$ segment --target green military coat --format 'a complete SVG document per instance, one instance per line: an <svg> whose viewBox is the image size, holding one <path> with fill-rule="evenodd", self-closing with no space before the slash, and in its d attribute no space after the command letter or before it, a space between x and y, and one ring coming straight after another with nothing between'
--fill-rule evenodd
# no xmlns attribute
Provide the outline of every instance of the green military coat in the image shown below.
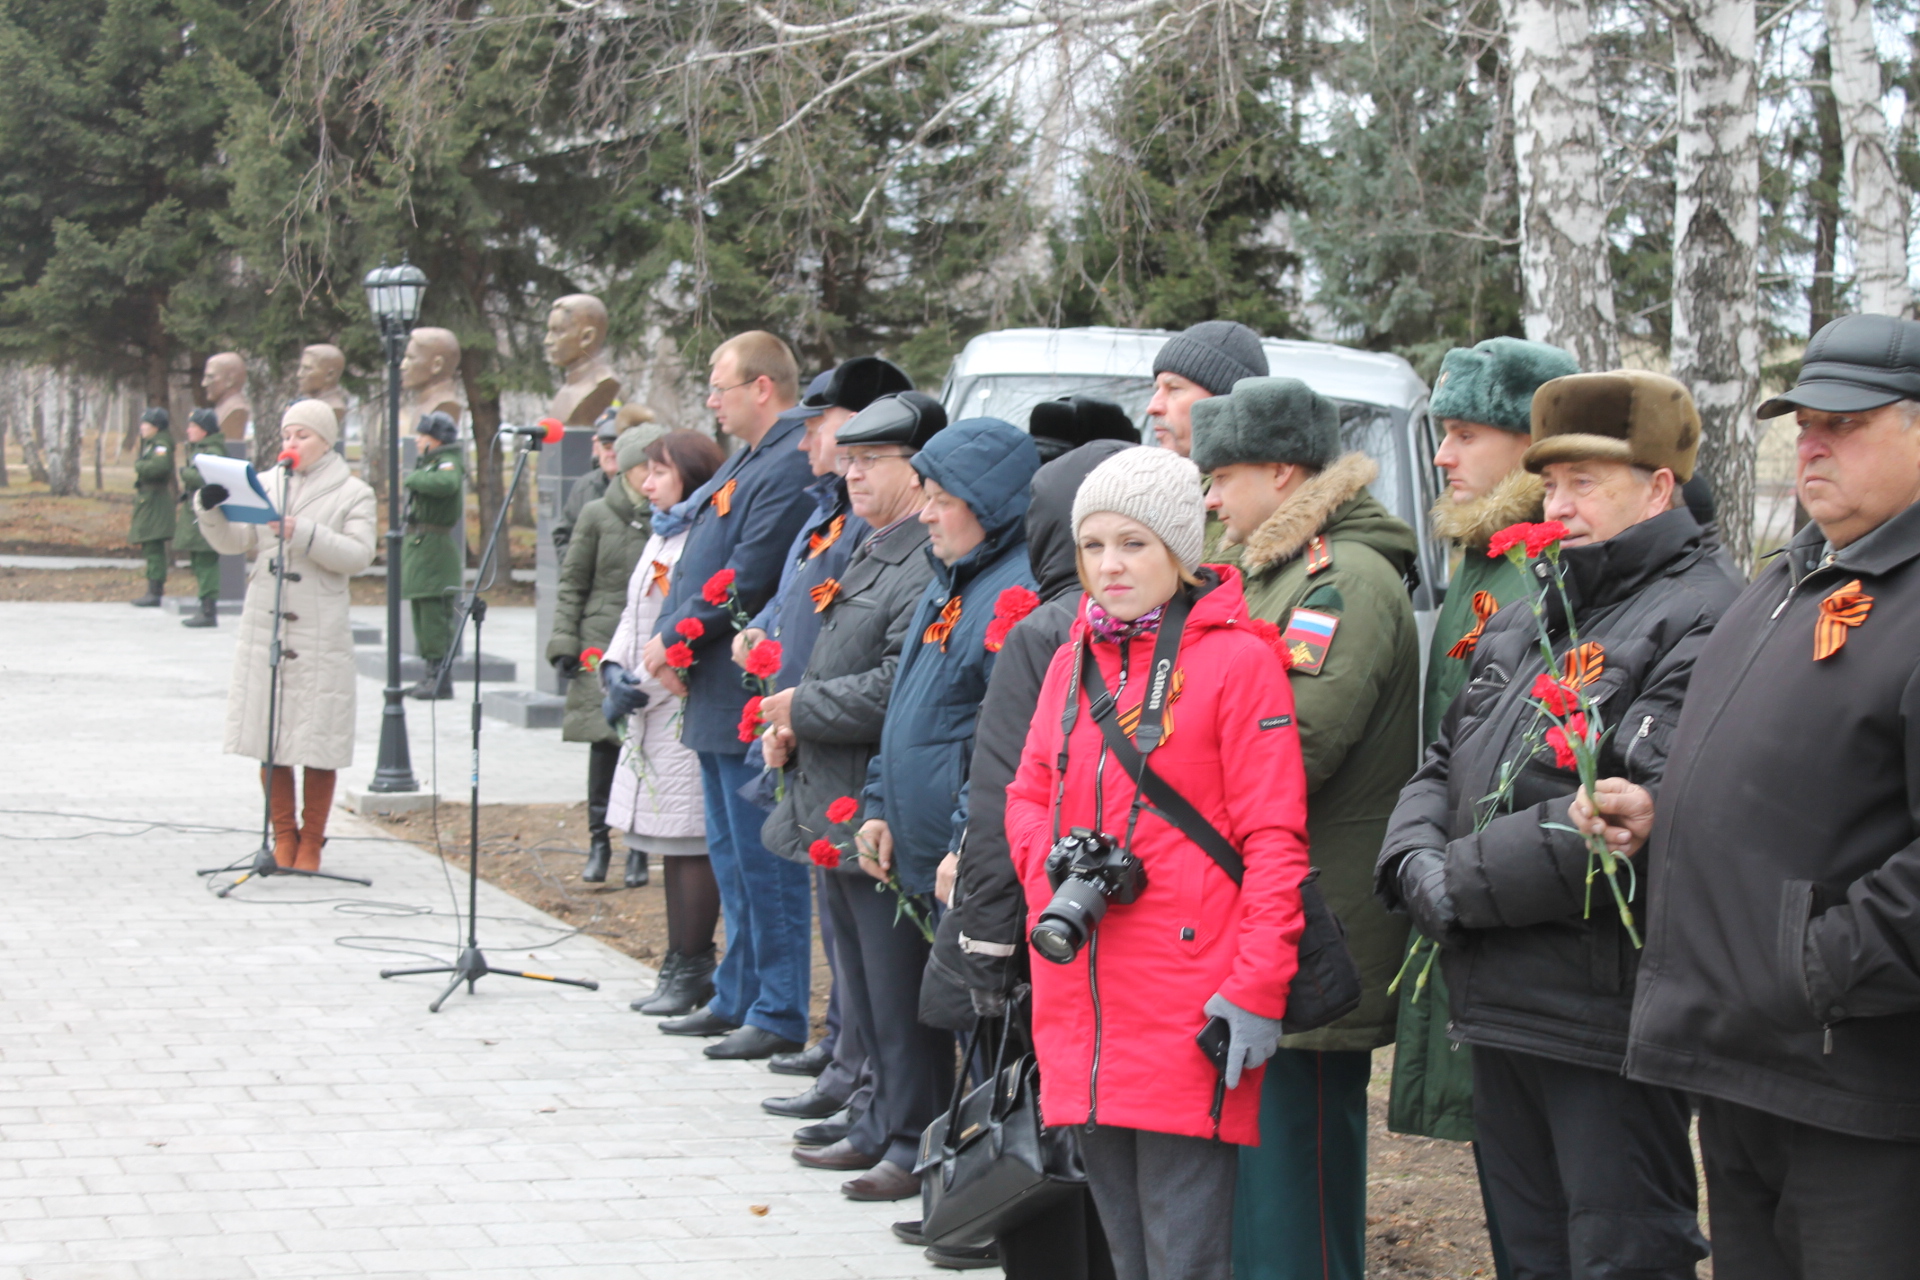
<svg viewBox="0 0 1920 1280"><path fill-rule="evenodd" d="M604 649L613 637L626 603L628 582L651 534L649 508L643 499L637 502L623 479L615 476L602 497L585 505L574 528L560 572L547 660L578 655L588 648ZM571 681L563 717L563 742L614 742L618 738L601 713L602 690L598 676L583 669ZM715 649L708 660L726 661L724 649Z"/></svg>
<svg viewBox="0 0 1920 1280"><path fill-rule="evenodd" d="M175 492L175 447L170 432L162 430L142 441L134 466L137 494L127 541L136 544L173 538L175 530L174 496Z"/></svg>
<svg viewBox="0 0 1920 1280"><path fill-rule="evenodd" d="M1489 558L1485 551L1493 533L1514 523L1542 519L1540 480L1528 472L1518 470L1483 498L1459 504L1444 496L1433 512L1434 531L1452 544L1459 559L1432 637L1425 691L1423 744L1433 742L1441 719L1466 680L1472 651L1450 655L1474 630L1479 618L1473 604L1476 593L1486 592L1496 607L1520 598L1530 589L1530 580L1505 557ZM1392 1131L1457 1141L1473 1140L1471 1047L1453 1042L1448 1033L1448 993L1437 962L1427 965L1432 949L1415 936L1409 947L1417 952L1399 989L1395 1063L1389 1099L1388 1126ZM1427 974L1425 990L1415 990L1421 971Z"/></svg>
<svg viewBox="0 0 1920 1280"><path fill-rule="evenodd" d="M205 482L194 461L202 452L226 457L226 447L223 435L216 430L197 442L190 439L180 446L179 486L183 492L178 503L174 535L175 551L208 553L214 550L201 533L194 509L198 491Z"/></svg>
<svg viewBox="0 0 1920 1280"><path fill-rule="evenodd" d="M404 599L442 599L461 586L464 567L457 527L463 516L463 458L460 446L455 442L421 454L403 482L407 495L401 562L401 592Z"/></svg>
<svg viewBox="0 0 1920 1280"><path fill-rule="evenodd" d="M1368 1051L1394 1040L1395 1004L1386 990L1404 955L1407 923L1382 909L1372 893L1373 868L1399 791L1417 766L1419 673L1417 628L1405 576L1416 559L1416 535L1366 490L1379 468L1366 454L1345 454L1294 494L1243 546L1233 551L1245 576L1249 612L1285 628L1299 607L1337 618L1337 628L1316 672L1297 662L1291 678L1307 785L1310 856L1328 903L1343 922L1365 986L1360 1007L1330 1027L1283 1039L1286 1048L1319 1051Z"/></svg>

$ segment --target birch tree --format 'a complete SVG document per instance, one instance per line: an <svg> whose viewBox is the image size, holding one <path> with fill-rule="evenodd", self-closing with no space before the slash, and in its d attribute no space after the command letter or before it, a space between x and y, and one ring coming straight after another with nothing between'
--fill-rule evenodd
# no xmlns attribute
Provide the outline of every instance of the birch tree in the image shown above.
<svg viewBox="0 0 1920 1280"><path fill-rule="evenodd" d="M1699 467L1713 489L1727 548L1743 564L1750 560L1754 502L1754 461L1760 426L1754 416L1761 355L1757 267L1760 175L1755 64L1756 21L1753 0L1684 0L1671 8L1677 97L1671 351L1672 374L1690 389L1703 420Z"/></svg>
<svg viewBox="0 0 1920 1280"><path fill-rule="evenodd" d="M1607 208L1602 191L1601 123L1594 87L1589 18L1585 0L1501 0L1510 45L1514 154L1520 205L1520 257L1525 296L1524 325L1527 338L1564 347L1586 371L1612 368L1618 364L1616 323L1607 238Z"/></svg>
<svg viewBox="0 0 1920 1280"><path fill-rule="evenodd" d="M1908 232L1905 195L1889 152L1886 120L1881 103L1882 88L1881 67L1875 36L1872 0L1826 0L1826 15L1831 52L1830 87L1839 112L1844 148L1844 181L1855 246L1855 280L1861 312L1905 316L1912 304L1907 257Z"/></svg>

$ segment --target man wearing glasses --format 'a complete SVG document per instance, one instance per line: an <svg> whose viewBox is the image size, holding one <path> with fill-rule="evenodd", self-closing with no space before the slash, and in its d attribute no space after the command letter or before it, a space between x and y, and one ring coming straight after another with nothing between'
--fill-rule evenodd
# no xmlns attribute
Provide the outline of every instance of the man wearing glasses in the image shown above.
<svg viewBox="0 0 1920 1280"><path fill-rule="evenodd" d="M807 869L769 854L759 836L762 813L739 793L759 772L744 762L739 727L748 694L730 657L734 615L727 606L707 603L702 589L720 571L731 571L735 602L749 616L764 607L778 584L785 553L812 509L808 460L795 447L804 423L782 414L795 405L799 367L788 345L770 333L751 330L727 340L712 353L708 404L723 431L743 444L692 499L695 513L656 628L641 658L645 668L671 690L687 697L680 739L701 761L709 852L726 922L727 953L714 976L715 994L706 1007L660 1025L665 1034L725 1037L704 1051L713 1058L758 1059L803 1048L808 1028L811 907ZM686 637L680 626L690 620L700 624L687 642L696 658L683 679L665 663L667 646Z"/></svg>

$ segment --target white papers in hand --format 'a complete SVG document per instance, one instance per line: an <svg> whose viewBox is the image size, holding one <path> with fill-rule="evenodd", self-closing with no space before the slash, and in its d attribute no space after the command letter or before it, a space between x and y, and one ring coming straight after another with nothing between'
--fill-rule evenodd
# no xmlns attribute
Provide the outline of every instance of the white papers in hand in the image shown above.
<svg viewBox="0 0 1920 1280"><path fill-rule="evenodd" d="M251 464L244 460L203 453L193 460L205 483L222 485L230 496L220 504L220 510L229 520L242 523L265 524L280 518L261 483L259 476Z"/></svg>

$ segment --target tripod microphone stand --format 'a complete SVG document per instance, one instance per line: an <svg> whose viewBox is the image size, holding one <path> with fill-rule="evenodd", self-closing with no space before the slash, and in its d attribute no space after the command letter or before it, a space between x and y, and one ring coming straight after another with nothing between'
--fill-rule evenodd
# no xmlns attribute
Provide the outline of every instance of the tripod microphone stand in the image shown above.
<svg viewBox="0 0 1920 1280"><path fill-rule="evenodd" d="M474 630L474 665L470 715L469 893L466 942L453 965L381 970L380 978L451 973L452 981L428 1007L435 1013L464 982L471 996L479 979L490 974L598 990L598 982L491 967L480 947L477 935L477 901L479 842L481 702L480 673L481 633L488 605L479 595L489 582L507 518L531 457L545 444L559 441L564 426L555 419L542 419L545 435L528 434L507 490L499 508L471 588L463 594L448 650L434 674L435 685L448 676L469 618Z"/></svg>
<svg viewBox="0 0 1920 1280"><path fill-rule="evenodd" d="M246 868L232 883L220 887L214 896L223 898L249 879L285 875L371 886L370 879L280 866L274 855L272 821L272 782L276 756L281 666L283 651L281 635L285 581L300 581L300 575L291 571L287 563L286 541L282 533L276 533L276 551L268 563L275 580L269 652L270 669L267 744L263 791L262 843L250 858L226 866L199 870L197 876L219 875ZM288 497L293 459L290 451L280 456L281 479L278 510L283 522L288 514Z"/></svg>

